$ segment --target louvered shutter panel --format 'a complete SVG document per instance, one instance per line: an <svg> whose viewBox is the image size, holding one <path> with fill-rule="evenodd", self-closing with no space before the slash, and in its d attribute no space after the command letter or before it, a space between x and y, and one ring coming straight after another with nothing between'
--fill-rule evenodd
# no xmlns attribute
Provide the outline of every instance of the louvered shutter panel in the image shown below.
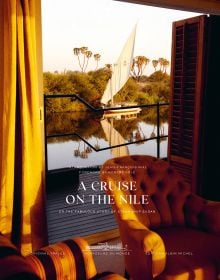
<svg viewBox="0 0 220 280"><path fill-rule="evenodd" d="M197 189L199 145L200 126L201 124L201 108L203 92L203 68L205 49L205 26L207 18L206 16L200 16L173 23L172 54L171 77L171 102L169 126L169 134L168 159L173 166L179 171L192 186L192 191L196 192Z"/></svg>

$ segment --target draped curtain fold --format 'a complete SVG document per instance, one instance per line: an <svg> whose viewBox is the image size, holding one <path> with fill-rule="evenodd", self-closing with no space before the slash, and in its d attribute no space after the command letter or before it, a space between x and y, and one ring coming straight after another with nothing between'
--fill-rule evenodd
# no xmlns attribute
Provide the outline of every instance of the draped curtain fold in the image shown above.
<svg viewBox="0 0 220 280"><path fill-rule="evenodd" d="M1 11L0 14L1 19L0 32L0 46L1 50L0 61L0 158L0 232L9 236L12 240L20 249L24 255L29 253L47 244L47 236L44 187L43 180L43 150L40 122L38 72L36 49L37 45L36 25L41 23L36 20L36 4L41 0L2 0L0 6Z"/></svg>

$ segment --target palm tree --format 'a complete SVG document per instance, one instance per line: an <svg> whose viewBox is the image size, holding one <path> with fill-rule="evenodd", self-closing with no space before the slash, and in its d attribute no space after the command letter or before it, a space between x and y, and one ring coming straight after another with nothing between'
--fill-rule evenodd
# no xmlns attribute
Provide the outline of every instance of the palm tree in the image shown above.
<svg viewBox="0 0 220 280"><path fill-rule="evenodd" d="M88 51L88 47L84 47L84 46L80 48L80 51L83 56L82 73L83 71L84 73L84 69L86 57L86 52Z"/></svg>
<svg viewBox="0 0 220 280"><path fill-rule="evenodd" d="M113 68L112 67L112 64L105 64L105 67L109 69Z"/></svg>
<svg viewBox="0 0 220 280"><path fill-rule="evenodd" d="M153 61L152 59L152 64L155 70L156 73L156 69L158 65L159 61L154 59Z"/></svg>
<svg viewBox="0 0 220 280"><path fill-rule="evenodd" d="M163 73L164 67L164 58L160 57L158 60L158 61L160 65L160 71L162 71Z"/></svg>
<svg viewBox="0 0 220 280"><path fill-rule="evenodd" d="M164 59L163 65L164 67L164 72L166 73L168 67L170 63L169 62L167 59Z"/></svg>
<svg viewBox="0 0 220 280"><path fill-rule="evenodd" d="M147 65L148 63L149 65L150 59L144 56L138 56L137 59L138 75L138 76L142 76L143 72L145 69Z"/></svg>
<svg viewBox="0 0 220 280"><path fill-rule="evenodd" d="M85 150L85 151L87 154L92 152L92 148L89 146L87 146Z"/></svg>
<svg viewBox="0 0 220 280"><path fill-rule="evenodd" d="M89 59L92 57L92 52L88 50L87 50L84 55L85 55L85 56L87 59L85 67L83 72L85 72L86 68L87 68Z"/></svg>
<svg viewBox="0 0 220 280"><path fill-rule="evenodd" d="M94 58L96 62L96 66L95 71L98 67L98 62L100 61L101 55L97 53L98 54L94 54Z"/></svg>
<svg viewBox="0 0 220 280"><path fill-rule="evenodd" d="M79 57L81 50L80 52L80 48L74 48L73 50L74 56L75 54L78 58L79 65L81 70L83 71L82 66L80 61L80 57Z"/></svg>
<svg viewBox="0 0 220 280"><path fill-rule="evenodd" d="M150 59L144 56L137 56L133 59L132 68L131 70L135 78L139 81L147 65L149 64L150 60Z"/></svg>
<svg viewBox="0 0 220 280"><path fill-rule="evenodd" d="M79 65L82 72L86 72L85 71L87 68L89 60L92 56L92 53L89 49L88 51L88 47L82 46L84 47L76 48L73 49L74 55L76 55L78 58ZM82 58L79 57L81 56Z"/></svg>
<svg viewBox="0 0 220 280"><path fill-rule="evenodd" d="M98 150L100 149L100 145L99 145L97 137L96 138L96 144L94 146L95 149Z"/></svg>
<svg viewBox="0 0 220 280"><path fill-rule="evenodd" d="M153 127L153 130L150 135L150 138L152 138L156 137L155 130L155 124Z"/></svg>
<svg viewBox="0 0 220 280"><path fill-rule="evenodd" d="M74 156L76 157L80 156L80 143L79 141L78 148L74 150Z"/></svg>

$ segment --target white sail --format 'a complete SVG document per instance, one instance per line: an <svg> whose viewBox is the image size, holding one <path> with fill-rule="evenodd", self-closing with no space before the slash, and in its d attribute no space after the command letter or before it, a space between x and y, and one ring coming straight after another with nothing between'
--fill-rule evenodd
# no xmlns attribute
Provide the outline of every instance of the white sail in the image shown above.
<svg viewBox="0 0 220 280"><path fill-rule="evenodd" d="M112 118L110 123L107 119L103 119L102 121L101 119L101 124L106 137L108 141L110 146L120 145L121 144L125 144L125 140L122 136L113 126L113 120ZM116 157L129 155L128 147L126 146L121 146L111 149L111 151L113 156Z"/></svg>
<svg viewBox="0 0 220 280"><path fill-rule="evenodd" d="M136 25L125 44L116 64L112 65L112 75L108 82L105 90L103 95L101 99L101 103L107 105L109 101L113 99L113 97L124 85L127 81L128 80L132 64L134 48L136 32Z"/></svg>

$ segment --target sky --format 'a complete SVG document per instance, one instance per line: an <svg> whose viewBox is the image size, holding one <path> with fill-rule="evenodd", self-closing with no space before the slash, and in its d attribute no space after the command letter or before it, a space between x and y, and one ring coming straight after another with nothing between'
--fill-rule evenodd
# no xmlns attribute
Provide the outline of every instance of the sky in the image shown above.
<svg viewBox="0 0 220 280"><path fill-rule="evenodd" d="M44 71L55 72L53 71L63 72L67 70L79 70L79 66L77 58L73 53L73 48L85 46L94 53L99 53L101 56L99 67L104 67L106 63L112 64L116 62L125 43L136 23L137 23L137 30L135 43L134 56L141 55L148 57L151 61L160 57L164 57L170 61L171 57L172 22L199 15L194 13L166 9L109 0L42 0L42 16L43 46L43 65ZM95 70L95 60L91 57L87 70ZM153 72L152 62L146 68L146 76Z"/></svg>

